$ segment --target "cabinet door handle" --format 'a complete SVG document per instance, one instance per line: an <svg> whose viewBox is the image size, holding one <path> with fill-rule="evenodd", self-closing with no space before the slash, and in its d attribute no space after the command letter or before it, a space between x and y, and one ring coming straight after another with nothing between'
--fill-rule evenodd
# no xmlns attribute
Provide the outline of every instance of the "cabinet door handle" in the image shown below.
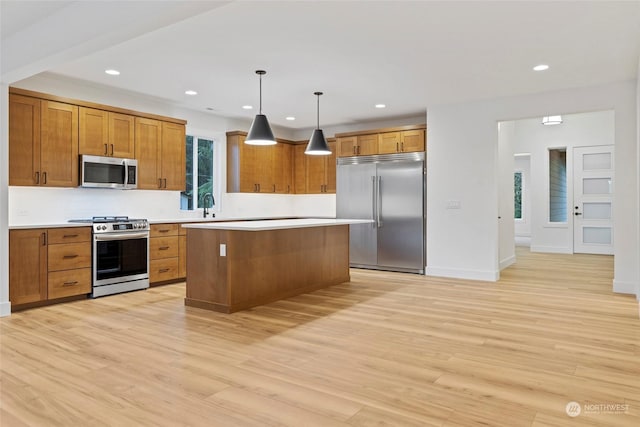
<svg viewBox="0 0 640 427"><path fill-rule="evenodd" d="M63 238L73 238L78 237L78 234L70 234L66 235L63 235Z"/></svg>
<svg viewBox="0 0 640 427"><path fill-rule="evenodd" d="M353 155L357 154L356 153L356 147L354 144L353 149Z"/></svg>
<svg viewBox="0 0 640 427"><path fill-rule="evenodd" d="M38 184L40 183L40 172L38 172L40 171L36 172L36 178L35 176L36 184Z"/></svg>
<svg viewBox="0 0 640 427"><path fill-rule="evenodd" d="M164 187L166 190L167 186L167 180L168 179L164 178Z"/></svg>
<svg viewBox="0 0 640 427"><path fill-rule="evenodd" d="M164 247L159 247L159 250L167 250L171 247L167 246L162 246Z"/></svg>
<svg viewBox="0 0 640 427"><path fill-rule="evenodd" d="M114 144L111 144L111 156L115 155L114 154Z"/></svg>
<svg viewBox="0 0 640 427"><path fill-rule="evenodd" d="M162 188L162 178L159 178L158 181L158 188Z"/></svg>
<svg viewBox="0 0 640 427"><path fill-rule="evenodd" d="M47 234L48 233L44 232L42 234L42 245L45 246L47 245Z"/></svg>
<svg viewBox="0 0 640 427"><path fill-rule="evenodd" d="M401 151L404 152L404 142L402 142L401 145Z"/></svg>
<svg viewBox="0 0 640 427"><path fill-rule="evenodd" d="M64 282L63 285L65 287L69 286L73 286L79 283L77 282L79 281L66 281L68 282Z"/></svg>
<svg viewBox="0 0 640 427"><path fill-rule="evenodd" d="M47 172L43 172L43 184L47 184Z"/></svg>
<svg viewBox="0 0 640 427"><path fill-rule="evenodd" d="M65 255L64 254L63 259L71 259L76 258L79 256L76 254L72 254L74 255Z"/></svg>
<svg viewBox="0 0 640 427"><path fill-rule="evenodd" d="M399 144L397 141L396 146L396 152L399 152Z"/></svg>
<svg viewBox="0 0 640 427"><path fill-rule="evenodd" d="M276 186L277 185L273 184L273 191L275 194L276 190Z"/></svg>
<svg viewBox="0 0 640 427"><path fill-rule="evenodd" d="M287 185L287 193L290 193L290 185Z"/></svg>
<svg viewBox="0 0 640 427"><path fill-rule="evenodd" d="M162 268L164 269L160 269L159 272L160 273L165 273L171 270L168 268Z"/></svg>
<svg viewBox="0 0 640 427"><path fill-rule="evenodd" d="M361 146L357 146L357 154L360 155L361 153Z"/></svg>
<svg viewBox="0 0 640 427"><path fill-rule="evenodd" d="M258 192L261 192L261 184L257 183L259 184L257 184Z"/></svg>
<svg viewBox="0 0 640 427"><path fill-rule="evenodd" d="M108 145L106 142L104 145L104 155L106 156L108 153Z"/></svg>
<svg viewBox="0 0 640 427"><path fill-rule="evenodd" d="M157 231L161 233L166 233L170 231L169 229L161 229Z"/></svg>

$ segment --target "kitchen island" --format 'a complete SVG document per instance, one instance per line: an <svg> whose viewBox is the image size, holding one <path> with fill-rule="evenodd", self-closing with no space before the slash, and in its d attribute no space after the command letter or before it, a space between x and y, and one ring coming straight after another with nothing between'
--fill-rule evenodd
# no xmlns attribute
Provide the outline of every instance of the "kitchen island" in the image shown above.
<svg viewBox="0 0 640 427"><path fill-rule="evenodd" d="M372 221L366 220L336 219L312 219L269 220L190 224L182 225L187 231L187 276L185 305L227 313L233 312L349 281L349 224L367 223Z"/></svg>

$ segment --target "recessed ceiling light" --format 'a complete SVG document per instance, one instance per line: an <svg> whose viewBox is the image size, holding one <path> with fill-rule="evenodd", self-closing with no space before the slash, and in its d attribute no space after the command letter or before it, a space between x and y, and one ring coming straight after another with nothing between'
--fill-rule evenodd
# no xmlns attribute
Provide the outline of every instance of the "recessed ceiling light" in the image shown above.
<svg viewBox="0 0 640 427"><path fill-rule="evenodd" d="M250 105L243 105L242 108L246 110L250 110L254 108Z"/></svg>
<svg viewBox="0 0 640 427"><path fill-rule="evenodd" d="M186 90L184 93L187 95L193 96L197 95L197 91L191 90Z"/></svg>
<svg viewBox="0 0 640 427"><path fill-rule="evenodd" d="M118 70L112 69L109 69L105 70L105 73L111 75L120 75L120 72Z"/></svg>
<svg viewBox="0 0 640 427"><path fill-rule="evenodd" d="M294 121L296 118L292 116L288 116L284 118L289 121Z"/></svg>
<svg viewBox="0 0 640 427"><path fill-rule="evenodd" d="M212 107L206 107L206 110L210 111L214 111L215 109Z"/></svg>
<svg viewBox="0 0 640 427"><path fill-rule="evenodd" d="M386 108L386 105L384 104L375 104L375 108L380 108L378 109L385 108Z"/></svg>
<svg viewBox="0 0 640 427"><path fill-rule="evenodd" d="M535 71L543 71L549 69L549 66L545 64L540 64L533 67L534 72Z"/></svg>

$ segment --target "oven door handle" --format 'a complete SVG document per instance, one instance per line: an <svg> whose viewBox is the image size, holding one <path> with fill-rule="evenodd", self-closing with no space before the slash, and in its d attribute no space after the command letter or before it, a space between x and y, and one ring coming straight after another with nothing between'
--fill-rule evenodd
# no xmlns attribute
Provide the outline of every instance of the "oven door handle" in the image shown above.
<svg viewBox="0 0 640 427"><path fill-rule="evenodd" d="M96 241L104 241L123 240L145 238L149 238L149 232L143 232L141 233L114 233L98 234L94 235Z"/></svg>

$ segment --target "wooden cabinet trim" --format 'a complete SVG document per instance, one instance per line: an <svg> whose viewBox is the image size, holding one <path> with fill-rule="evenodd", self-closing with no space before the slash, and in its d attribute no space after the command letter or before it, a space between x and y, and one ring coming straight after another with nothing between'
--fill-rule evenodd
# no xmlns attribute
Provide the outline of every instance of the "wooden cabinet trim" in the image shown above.
<svg viewBox="0 0 640 427"><path fill-rule="evenodd" d="M384 133L391 132L426 129L426 124L421 124L417 125L409 125L403 126L373 129L358 131L339 133L335 134L336 139L337 138L355 136L363 135Z"/></svg>
<svg viewBox="0 0 640 427"><path fill-rule="evenodd" d="M137 111L101 104L68 98L44 93L23 89L12 87L9 88L9 93L46 100L72 104L81 107L85 107L117 113L131 115L139 117L186 125L187 121L186 120Z"/></svg>

